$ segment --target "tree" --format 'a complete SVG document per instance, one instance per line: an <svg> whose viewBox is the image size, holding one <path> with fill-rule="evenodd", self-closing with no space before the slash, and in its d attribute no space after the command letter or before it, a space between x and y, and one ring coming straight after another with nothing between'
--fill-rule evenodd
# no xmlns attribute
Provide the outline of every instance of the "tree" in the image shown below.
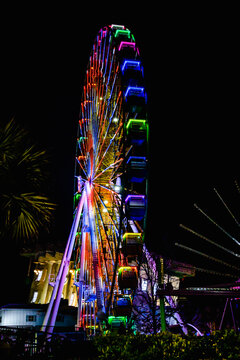
<svg viewBox="0 0 240 360"><path fill-rule="evenodd" d="M17 124L13 118L5 124L0 126L0 239L11 242L13 239L20 249L24 245L34 244L38 238L41 230L50 228L49 227L55 206L43 192L43 188L47 178L47 172L48 158L45 150L39 150L35 144L31 143L29 134Z"/></svg>
<svg viewBox="0 0 240 360"><path fill-rule="evenodd" d="M158 278L157 273L148 261L144 255L142 261L140 268L140 279L141 277L140 285L136 291L133 304L133 310L135 321L137 328L141 333L150 334L155 334L159 332L161 328L160 314L158 296L157 297Z"/></svg>

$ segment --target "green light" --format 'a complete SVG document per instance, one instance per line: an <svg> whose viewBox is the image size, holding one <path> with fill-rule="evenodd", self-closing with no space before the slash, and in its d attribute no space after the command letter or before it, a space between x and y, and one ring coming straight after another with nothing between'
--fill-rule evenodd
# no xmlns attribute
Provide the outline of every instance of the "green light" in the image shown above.
<svg viewBox="0 0 240 360"><path fill-rule="evenodd" d="M112 325L112 322L115 322L124 323L125 326L127 323L127 317L125 316L121 316L117 317L113 316L109 316L108 319L108 324L111 325Z"/></svg>
<svg viewBox="0 0 240 360"><path fill-rule="evenodd" d="M137 132L141 133L146 132L146 138L148 142L149 134L149 127L147 121L148 120L138 119L129 119L126 125L126 131L128 136L130 132L137 133Z"/></svg>
<svg viewBox="0 0 240 360"><path fill-rule="evenodd" d="M147 122L146 120L138 119L129 119L127 124L126 127L127 130L134 128L141 130L145 130L146 129L147 131L148 124L147 126Z"/></svg>
<svg viewBox="0 0 240 360"><path fill-rule="evenodd" d="M139 243L141 240L141 238L142 234L140 233L125 233L123 236L123 240L129 239L133 239L135 238Z"/></svg>
<svg viewBox="0 0 240 360"><path fill-rule="evenodd" d="M119 268L118 271L118 275L122 275L123 272L128 273L134 273L134 272L136 273L137 271L135 266L123 266Z"/></svg>
<svg viewBox="0 0 240 360"><path fill-rule="evenodd" d="M130 30L128 30L118 29L117 31L116 29L115 35L114 35L116 39L118 36L124 35L128 37L130 40L131 36Z"/></svg>
<svg viewBox="0 0 240 360"><path fill-rule="evenodd" d="M86 137L80 137L78 140L78 142L79 144L88 138Z"/></svg>
<svg viewBox="0 0 240 360"><path fill-rule="evenodd" d="M108 323L111 324L113 320L114 318L115 320L115 316L109 316L108 319Z"/></svg>
<svg viewBox="0 0 240 360"><path fill-rule="evenodd" d="M74 195L75 202L76 201L78 201L80 199L81 195L82 194L78 193Z"/></svg>

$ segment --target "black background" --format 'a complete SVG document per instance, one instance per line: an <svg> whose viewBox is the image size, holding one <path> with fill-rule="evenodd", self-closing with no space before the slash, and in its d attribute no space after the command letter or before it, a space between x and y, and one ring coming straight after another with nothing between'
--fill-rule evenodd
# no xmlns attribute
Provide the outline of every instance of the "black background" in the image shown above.
<svg viewBox="0 0 240 360"><path fill-rule="evenodd" d="M188 235L179 228L179 223L196 226L204 233L208 226L192 206L195 202L209 210L213 216L218 213L220 204L213 191L214 186L221 190L229 204L233 204L237 217L239 213L239 195L235 188L234 181L239 175L239 132L238 128L239 110L239 69L238 45L234 9L214 7L161 6L156 8L146 5L136 5L131 10L125 3L119 3L113 10L112 5L102 7L91 4L83 6L58 6L52 10L43 6L11 8L2 11L1 52L2 93L1 121L13 117L29 131L34 140L47 149L51 157L52 171L49 183L49 192L58 207L54 226L48 240L64 245L70 230L72 219L73 174L76 132L84 75L93 41L98 31L105 25L115 23L125 25L133 32L143 60L148 103L148 115L150 126L150 151L148 236L146 241L150 249L189 262L195 261L190 254L175 248L174 243L184 241ZM16 301L23 298L16 287L15 295ZM198 246L198 238L191 238L190 243ZM11 280L16 284L16 268ZM5 254L11 260L12 254ZM218 238L213 229L212 235Z"/></svg>

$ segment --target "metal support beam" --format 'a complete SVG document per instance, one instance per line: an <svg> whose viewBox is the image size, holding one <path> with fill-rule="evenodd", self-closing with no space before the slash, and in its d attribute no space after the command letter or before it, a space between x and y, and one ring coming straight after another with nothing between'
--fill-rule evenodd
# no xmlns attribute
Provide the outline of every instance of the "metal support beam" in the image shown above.
<svg viewBox="0 0 240 360"><path fill-rule="evenodd" d="M188 289L180 290L171 290L159 289L157 292L159 296L220 296L230 298L239 298L240 296L240 290L186 290Z"/></svg>
<svg viewBox="0 0 240 360"><path fill-rule="evenodd" d="M73 223L65 250L59 270L53 291L49 305L40 331L47 331L48 333L52 333L54 328L57 315L61 298L63 288L66 276L68 272L69 266L70 261L76 236L76 233L79 225L80 217L82 212L84 201L86 194L85 189L84 189L80 200L78 204L76 214Z"/></svg>

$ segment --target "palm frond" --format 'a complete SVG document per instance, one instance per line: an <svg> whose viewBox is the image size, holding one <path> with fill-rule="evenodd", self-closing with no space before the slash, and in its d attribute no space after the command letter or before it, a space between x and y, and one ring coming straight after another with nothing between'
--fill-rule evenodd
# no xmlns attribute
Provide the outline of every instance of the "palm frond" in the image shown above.
<svg viewBox="0 0 240 360"><path fill-rule="evenodd" d="M2 216L2 221L4 221L4 226L9 235L10 235L16 240L20 241L24 243L30 242L37 239L39 235L40 230L44 228L48 230L53 216L53 212L55 209L55 204L50 202L48 198L45 196L38 195L34 193L24 193L17 196L12 194L8 195L10 196L5 195L5 201L2 202L0 212Z"/></svg>
<svg viewBox="0 0 240 360"><path fill-rule="evenodd" d="M5 126L5 127L0 128L0 165L2 165L2 163L6 161L10 161L14 159L16 155L16 146L22 143L22 139L27 135L26 131L22 129L15 123L14 118L12 118Z"/></svg>
<svg viewBox="0 0 240 360"><path fill-rule="evenodd" d="M49 201L49 199L45 196L37 195L33 193L25 193L20 196L15 198L21 205L21 211L18 217L13 225L14 231L13 235L16 237L28 240L38 237L39 231L42 227L47 228L49 227L52 217L52 213L55 208L55 205Z"/></svg>
<svg viewBox="0 0 240 360"><path fill-rule="evenodd" d="M36 187L40 187L42 184L46 179L48 175L47 167L48 163L48 159L45 150L37 150L34 146L30 146L24 150L18 160L17 167L20 171L24 171L25 179Z"/></svg>
<svg viewBox="0 0 240 360"><path fill-rule="evenodd" d="M5 125L0 127L0 180L1 184L0 189L0 229L6 238L12 238L24 243L38 239L41 229L48 229L51 222L55 205L50 201L48 197L42 194L48 174L48 157L46 151L38 149L36 145L31 143L28 133L17 124L13 118Z"/></svg>

